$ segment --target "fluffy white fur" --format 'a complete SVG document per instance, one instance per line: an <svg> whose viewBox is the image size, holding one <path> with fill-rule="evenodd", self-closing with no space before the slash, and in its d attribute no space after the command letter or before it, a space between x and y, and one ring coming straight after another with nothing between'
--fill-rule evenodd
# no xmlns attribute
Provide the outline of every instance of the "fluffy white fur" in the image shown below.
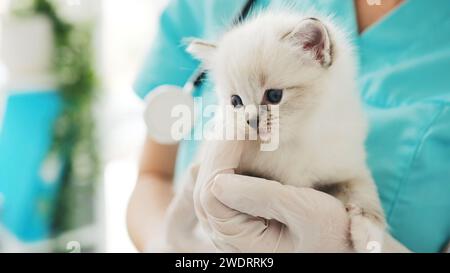
<svg viewBox="0 0 450 273"><path fill-rule="evenodd" d="M221 104L229 105L231 95L240 95L244 105L260 105L265 91L272 88L283 89L283 97L279 105L279 116L265 117L270 119L270 124L278 124L280 132L280 141L279 148L271 152L260 151L260 141L247 141L237 172L278 181L283 184L320 189L336 196L348 207L351 220L351 228L350 232L354 247L359 252L365 252L370 241L382 242L382 236L385 226L384 218L375 186L365 162L364 142L366 137L366 123L360 102L355 80L356 74L356 65L352 47L345 34L328 18L312 19L299 14L283 12L268 12L259 15L232 29L223 36L217 44L196 40L190 44L188 51L203 62L210 71L216 86L218 96Z"/></svg>

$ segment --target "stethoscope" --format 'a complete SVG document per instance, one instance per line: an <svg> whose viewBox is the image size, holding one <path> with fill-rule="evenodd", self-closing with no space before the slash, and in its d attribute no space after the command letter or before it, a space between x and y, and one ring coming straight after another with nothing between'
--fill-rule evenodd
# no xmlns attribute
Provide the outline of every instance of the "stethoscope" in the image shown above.
<svg viewBox="0 0 450 273"><path fill-rule="evenodd" d="M146 104L144 115L144 119L147 126L147 133L150 138L161 144L175 144L181 139L173 134L174 125L178 118L173 113L173 108L181 106L192 114L194 110L194 99L193 97L194 91L201 87L207 75L206 70L200 66L193 74L187 82L182 88L171 85L163 85L158 87L154 90L145 98ZM232 22L235 23L245 20L257 0L247 0L247 1L237 16ZM185 134L189 133L194 124L193 118L189 124L184 124L185 128L183 130ZM185 126L191 126L188 128Z"/></svg>

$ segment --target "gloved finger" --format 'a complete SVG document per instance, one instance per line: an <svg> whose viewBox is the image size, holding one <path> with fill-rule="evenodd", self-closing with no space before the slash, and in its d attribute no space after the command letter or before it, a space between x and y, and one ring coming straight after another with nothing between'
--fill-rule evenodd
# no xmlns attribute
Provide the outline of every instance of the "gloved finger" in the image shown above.
<svg viewBox="0 0 450 273"><path fill-rule="evenodd" d="M242 213L236 210L230 208L221 203L211 191L212 182L205 186L200 198L203 210L208 223L208 230L217 249L224 252L238 252L242 251L249 252L271 252L276 251L279 247L279 241L286 241L280 237L283 230L280 223L276 221L272 221ZM286 252L287 243L283 243L283 248ZM293 250L290 246L287 248Z"/></svg>
<svg viewBox="0 0 450 273"><path fill-rule="evenodd" d="M289 226L294 221L296 225L306 223L318 213L326 213L335 211L345 213L345 210L341 202L335 198L325 193L309 188L299 188L287 185L283 185L278 182L252 177L228 174L222 174L216 176L212 191L219 201L231 208L254 216L277 220Z"/></svg>
<svg viewBox="0 0 450 273"><path fill-rule="evenodd" d="M241 213L225 221L212 221L213 233L212 239L217 249L226 252L262 252L266 253L279 252L290 252L294 250L292 238L287 232L287 227L275 220L268 220Z"/></svg>
<svg viewBox="0 0 450 273"><path fill-rule="evenodd" d="M199 196L201 207L205 213L208 219L213 217L217 220L224 220L224 221L237 215L239 212L228 207L218 200L216 196L212 193L211 188L214 183L206 183L200 190L200 194ZM231 170L226 170L221 174L232 174L235 172Z"/></svg>
<svg viewBox="0 0 450 273"><path fill-rule="evenodd" d="M228 214L231 210L225 207L214 197L209 195L210 191L210 185L215 175L222 172L232 172L238 165L242 153L243 145L241 141L210 141L205 144L203 152L203 160L200 167L196 184L194 191L194 205L197 216L203 228L209 230L207 214L205 211L204 206L210 208L210 211L218 211L222 214Z"/></svg>
<svg viewBox="0 0 450 273"><path fill-rule="evenodd" d="M251 216L232 209L222 204L214 195L211 191L212 183L207 183L200 192L201 214L202 221L208 223L206 228L210 233L212 241L218 250L224 252L238 252L242 251L249 252L272 252L278 248L278 244L280 240L280 223L273 221L268 221L264 219ZM225 171L225 173L234 173L231 171Z"/></svg>
<svg viewBox="0 0 450 273"><path fill-rule="evenodd" d="M226 141L218 140L216 141L212 141L206 142L204 147L201 165L199 172L199 181L208 181L214 177L217 174L226 170L233 170L238 167L242 152L243 148L243 141Z"/></svg>

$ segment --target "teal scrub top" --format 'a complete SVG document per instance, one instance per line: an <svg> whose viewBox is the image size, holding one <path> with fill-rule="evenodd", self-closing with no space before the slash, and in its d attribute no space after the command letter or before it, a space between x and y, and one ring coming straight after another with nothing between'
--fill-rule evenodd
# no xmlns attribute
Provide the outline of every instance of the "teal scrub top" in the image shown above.
<svg viewBox="0 0 450 273"><path fill-rule="evenodd" d="M322 13L335 16L336 22L349 32L358 51L359 63L359 83L361 95L370 124L370 131L367 141L368 163L376 182L392 235L414 252L440 252L450 239L450 0L407 0L392 12L359 35L353 0L303 0L297 2L296 9L303 10L312 8ZM159 32L135 86L136 91L142 98L154 88L163 84L183 85L199 64L184 51L183 38L196 37L214 40L229 27L233 17L238 13L246 0L172 0L161 16ZM193 140L181 142L177 161L176 174L178 178L183 174L195 155L199 142ZM207 82L193 94L203 97L204 104L216 102L211 82ZM280 0L259 0L257 6L262 9L269 8L288 2Z"/></svg>

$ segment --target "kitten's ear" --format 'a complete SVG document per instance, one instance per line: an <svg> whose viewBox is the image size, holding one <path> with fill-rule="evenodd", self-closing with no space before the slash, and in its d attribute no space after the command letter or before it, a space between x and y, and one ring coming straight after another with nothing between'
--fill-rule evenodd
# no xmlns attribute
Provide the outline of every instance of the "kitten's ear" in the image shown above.
<svg viewBox="0 0 450 273"><path fill-rule="evenodd" d="M217 47L215 44L206 41L195 39L193 39L188 42L189 44L186 50L189 53L195 58L201 61L205 66L209 66L211 63L212 59Z"/></svg>
<svg viewBox="0 0 450 273"><path fill-rule="evenodd" d="M299 47L303 50L311 53L311 56L320 63L323 67L327 67L331 66L332 62L332 46L330 37L327 29L322 22L315 18L309 18L303 20L291 31L283 36L282 40L287 40L295 46Z"/></svg>

